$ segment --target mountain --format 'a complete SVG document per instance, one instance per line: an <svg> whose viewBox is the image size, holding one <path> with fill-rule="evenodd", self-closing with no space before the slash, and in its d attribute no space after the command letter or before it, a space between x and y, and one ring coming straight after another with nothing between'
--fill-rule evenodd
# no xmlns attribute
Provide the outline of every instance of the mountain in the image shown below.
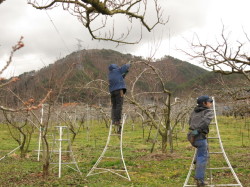
<svg viewBox="0 0 250 187"><path fill-rule="evenodd" d="M65 102L82 102L91 99L95 102L95 94L89 90L83 89L81 88L89 81L96 79L102 79L107 81L108 65L114 63L120 65L127 63L131 59L136 60L142 60L141 57L134 56L130 54L123 54L117 51L104 49L101 50L95 49L89 50L82 50L71 54L59 60L52 64L37 71L28 72L24 73L19 76L19 81L10 86L12 90L25 100L32 98L40 100L44 97L49 89L53 89L54 97L58 97L56 101ZM161 72L164 77L166 87L172 92L177 95L191 90L198 84L207 84L212 81L213 81L214 73L208 71L202 68L166 55L164 58L157 60L152 64L161 70ZM138 83L138 89L145 90L145 91L149 88L151 83L146 79ZM136 67L132 65L130 72L126 79L129 84L137 73ZM13 104L18 105L19 101L11 97L5 100ZM2 92L5 96L7 94ZM58 96L60 92L60 98Z"/></svg>

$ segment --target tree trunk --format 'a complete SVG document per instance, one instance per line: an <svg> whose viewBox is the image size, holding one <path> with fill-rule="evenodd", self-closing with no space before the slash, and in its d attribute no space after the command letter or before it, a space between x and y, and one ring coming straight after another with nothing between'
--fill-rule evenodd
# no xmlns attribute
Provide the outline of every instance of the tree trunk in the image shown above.
<svg viewBox="0 0 250 187"><path fill-rule="evenodd" d="M19 132L21 133L20 141L21 145L20 150L20 157L23 158L26 156L25 146L26 142L26 136L24 132L23 133L23 129L19 128Z"/></svg>
<svg viewBox="0 0 250 187"><path fill-rule="evenodd" d="M147 140L146 141L148 142L150 138L152 129L153 126L151 124L150 128Z"/></svg>
<svg viewBox="0 0 250 187"><path fill-rule="evenodd" d="M166 153L167 151L167 134L166 136L162 136L162 153Z"/></svg>
<svg viewBox="0 0 250 187"><path fill-rule="evenodd" d="M170 128L168 131L169 133L168 134L169 144L170 148L170 152L173 153L173 142L172 131Z"/></svg>
<svg viewBox="0 0 250 187"><path fill-rule="evenodd" d="M71 149L70 151L70 146L72 146L76 137L77 134L75 132L71 131L73 134L72 139L71 137L71 141L70 144L72 144L67 146L67 152L68 150L67 154L67 157L70 158L71 154L70 153Z"/></svg>
<svg viewBox="0 0 250 187"><path fill-rule="evenodd" d="M43 163L43 178L46 179L47 179L47 178L49 175L49 162L47 161Z"/></svg>
<svg viewBox="0 0 250 187"><path fill-rule="evenodd" d="M46 133L44 132L45 133L42 137L43 147L43 177L46 179L48 177L49 173L49 160L50 159L49 155L50 157L49 152L49 147L46 136Z"/></svg>

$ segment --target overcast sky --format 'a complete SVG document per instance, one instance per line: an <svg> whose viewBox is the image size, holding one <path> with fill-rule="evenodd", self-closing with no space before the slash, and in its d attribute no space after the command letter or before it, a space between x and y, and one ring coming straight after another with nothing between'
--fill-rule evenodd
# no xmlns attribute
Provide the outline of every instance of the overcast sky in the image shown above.
<svg viewBox="0 0 250 187"><path fill-rule="evenodd" d="M156 59L168 55L187 61L189 59L176 49L184 49L187 44L186 40L191 40L195 32L203 41L209 41L220 35L222 27L222 22L233 37L238 38L244 37L243 28L247 34L250 32L250 25L249 23L250 13L249 9L250 5L250 0L160 0L164 13L164 17L170 16L169 22L165 26L158 25L153 32L148 33L144 30L142 39L140 43L135 45L124 45L116 47L116 45L110 42L100 42L92 40L88 32L75 17L71 15L60 7L48 11L35 9L24 0L6 0L0 6L0 67L4 66L7 60L12 47L18 40L20 36L24 36L25 47L16 53L13 59L13 62L5 74L0 76L11 76L33 70L37 70L73 52L78 50L77 39L83 40L81 49L103 48L116 50L125 53L147 57L151 55L155 48L157 48ZM136 26L133 31L132 36L138 33ZM118 21L118 26L124 24ZM152 16L148 16L149 21ZM149 9L149 13L153 11Z"/></svg>

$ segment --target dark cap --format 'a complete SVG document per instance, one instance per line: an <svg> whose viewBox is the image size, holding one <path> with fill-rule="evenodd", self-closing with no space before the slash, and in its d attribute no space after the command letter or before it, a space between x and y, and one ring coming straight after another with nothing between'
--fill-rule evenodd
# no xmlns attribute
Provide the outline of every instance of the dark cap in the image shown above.
<svg viewBox="0 0 250 187"><path fill-rule="evenodd" d="M210 97L206 95L204 95L197 98L197 104L202 104L204 102L213 102L213 99Z"/></svg>

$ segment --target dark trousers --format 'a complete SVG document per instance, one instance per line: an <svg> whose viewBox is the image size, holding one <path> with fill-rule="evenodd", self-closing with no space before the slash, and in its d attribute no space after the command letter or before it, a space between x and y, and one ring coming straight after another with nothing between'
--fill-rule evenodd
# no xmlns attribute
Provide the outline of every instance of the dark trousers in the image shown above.
<svg viewBox="0 0 250 187"><path fill-rule="evenodd" d="M116 123L120 122L122 113L123 99L123 90L116 90L112 92L111 93L111 98L112 108L111 113L112 123Z"/></svg>

